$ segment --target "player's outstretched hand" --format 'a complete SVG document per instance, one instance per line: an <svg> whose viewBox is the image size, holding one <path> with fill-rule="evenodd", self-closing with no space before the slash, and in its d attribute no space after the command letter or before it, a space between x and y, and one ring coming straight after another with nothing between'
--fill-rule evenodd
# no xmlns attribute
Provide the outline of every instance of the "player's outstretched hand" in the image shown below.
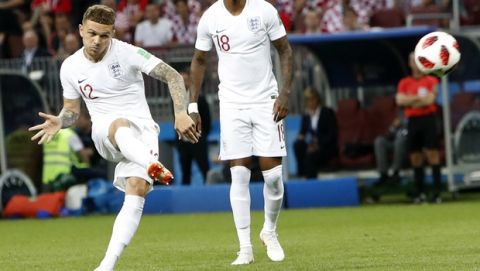
<svg viewBox="0 0 480 271"><path fill-rule="evenodd" d="M61 128L61 119L57 116L48 114L41 112L39 112L39 116L45 119L44 123L31 127L27 130L32 131L39 131L30 139L33 141L40 139L37 144L48 143L52 140L55 135Z"/></svg>
<svg viewBox="0 0 480 271"><path fill-rule="evenodd" d="M191 117L195 124L196 131L201 135L202 129L201 117L199 113L197 113L193 112L195 113L190 113L189 116Z"/></svg>
<svg viewBox="0 0 480 271"><path fill-rule="evenodd" d="M200 137L200 133L196 130L196 126L195 123L189 115L184 111L175 114L175 128L180 139L181 138L186 138L189 142L193 143L197 143Z"/></svg>
<svg viewBox="0 0 480 271"><path fill-rule="evenodd" d="M288 112L288 97L287 95L283 95L283 91L282 94L279 95L275 101L273 111L273 117L275 122L277 122L283 119L287 116Z"/></svg>

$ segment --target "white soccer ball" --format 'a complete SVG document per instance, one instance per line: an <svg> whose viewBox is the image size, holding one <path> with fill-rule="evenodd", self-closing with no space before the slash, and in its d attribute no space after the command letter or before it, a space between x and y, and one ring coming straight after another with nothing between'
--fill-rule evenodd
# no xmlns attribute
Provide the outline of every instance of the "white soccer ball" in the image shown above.
<svg viewBox="0 0 480 271"><path fill-rule="evenodd" d="M416 65L422 73L435 75L439 77L446 75L454 69L458 63L461 57L461 55L458 43L454 37L448 33L436 31L438 32L432 32L422 37L417 44L414 51L414 57Z"/></svg>

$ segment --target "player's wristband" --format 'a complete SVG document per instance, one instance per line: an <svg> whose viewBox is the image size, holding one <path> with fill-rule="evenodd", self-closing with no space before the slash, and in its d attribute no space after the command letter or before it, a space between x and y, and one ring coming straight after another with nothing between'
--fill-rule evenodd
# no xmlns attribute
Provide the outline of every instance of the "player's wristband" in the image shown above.
<svg viewBox="0 0 480 271"><path fill-rule="evenodd" d="M199 113L198 108L198 104L196 103L189 103L187 111L189 114L192 113Z"/></svg>

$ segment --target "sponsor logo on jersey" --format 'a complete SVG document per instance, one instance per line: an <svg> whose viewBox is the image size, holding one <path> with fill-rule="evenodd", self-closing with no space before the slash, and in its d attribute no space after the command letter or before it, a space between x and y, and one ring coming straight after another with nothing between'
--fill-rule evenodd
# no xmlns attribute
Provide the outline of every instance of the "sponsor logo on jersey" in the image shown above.
<svg viewBox="0 0 480 271"><path fill-rule="evenodd" d="M112 77L117 78L121 76L122 75L122 71L120 66L118 62L116 62L109 65L109 70Z"/></svg>
<svg viewBox="0 0 480 271"><path fill-rule="evenodd" d="M253 32L254 32L260 29L260 25L261 21L259 16L254 17L248 18L247 17L247 22L249 30Z"/></svg>

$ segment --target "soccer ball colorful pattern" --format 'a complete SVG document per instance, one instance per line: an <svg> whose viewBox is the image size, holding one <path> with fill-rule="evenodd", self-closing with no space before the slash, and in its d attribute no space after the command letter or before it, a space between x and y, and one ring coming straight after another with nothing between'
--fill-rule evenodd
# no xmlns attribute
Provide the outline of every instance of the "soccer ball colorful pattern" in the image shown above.
<svg viewBox="0 0 480 271"><path fill-rule="evenodd" d="M447 33L438 31L436 32L432 32L422 37L417 44L415 48L414 55L416 65L422 73L429 74L441 77L452 71L458 63L461 57L460 49L457 40L451 35Z"/></svg>

